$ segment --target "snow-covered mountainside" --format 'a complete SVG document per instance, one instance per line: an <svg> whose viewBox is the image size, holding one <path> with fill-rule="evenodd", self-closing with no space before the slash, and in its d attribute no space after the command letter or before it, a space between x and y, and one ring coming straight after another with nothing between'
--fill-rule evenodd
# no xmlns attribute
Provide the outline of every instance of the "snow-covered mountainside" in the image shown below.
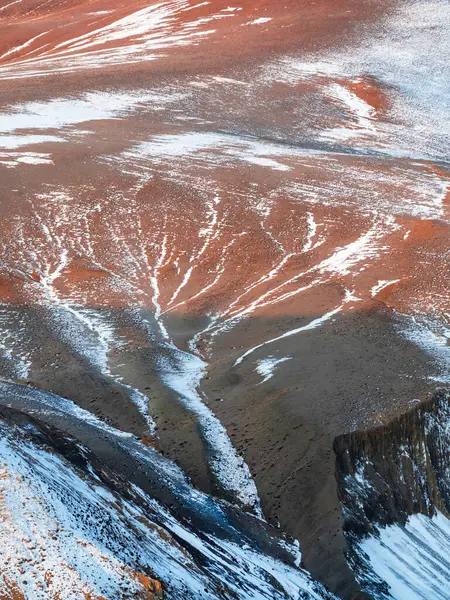
<svg viewBox="0 0 450 600"><path fill-rule="evenodd" d="M198 529L188 517L184 518L134 485L125 482L77 441L12 409L2 409L0 424L0 450L2 458L0 485L0 538L2 550L0 569L5 597L32 599L61 598L72 600L81 598L204 599L238 598L253 599L315 599L332 598L320 585L314 584L306 572L297 568L300 560L298 546L281 538L271 541L270 530L264 531L263 525L255 522L251 529L267 536L266 544L279 544L279 558L261 550L264 539L256 543L242 526L240 531L227 515L226 507L191 489L187 502L198 512L198 520L203 510L215 514L217 532ZM172 486L172 492L186 484L179 472L172 475L170 465L165 468L165 485ZM112 437L116 432L107 430Z"/></svg>
<svg viewBox="0 0 450 600"><path fill-rule="evenodd" d="M136 596L238 600L317 597L361 600L379 593L406 600L414 594L441 600L447 577L445 521L450 512L448 485L450 352L450 167L450 7L444 0L0 0L0 410L5 512L0 598L107 599ZM396 549L409 542L424 557L419 567ZM440 544L434 549L429 538L440 530Z"/></svg>
<svg viewBox="0 0 450 600"><path fill-rule="evenodd" d="M447 600L450 583L450 564L448 559L450 547L450 520L439 512L432 517L421 515L412 515L403 527L397 524L381 528L378 536L365 539L358 548L358 552L366 559L371 572L371 580L368 586L372 590L372 596L381 600L409 598L413 600L425 600L432 597L438 600Z"/></svg>

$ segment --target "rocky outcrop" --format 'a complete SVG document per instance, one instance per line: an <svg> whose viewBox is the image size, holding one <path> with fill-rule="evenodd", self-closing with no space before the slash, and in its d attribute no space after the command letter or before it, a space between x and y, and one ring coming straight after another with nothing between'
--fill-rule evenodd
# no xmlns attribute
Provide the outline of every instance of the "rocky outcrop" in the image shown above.
<svg viewBox="0 0 450 600"><path fill-rule="evenodd" d="M394 524L404 525L410 515L420 513L431 517L438 511L448 516L450 511L450 396L446 391L439 391L433 397L394 419L388 424L362 432L355 432L337 437L334 443L336 458L336 476L339 495L343 511L345 533L349 546L347 558L363 588L376 598L391 598L385 583L373 576L366 558L358 553L358 541L370 535L378 535L379 527Z"/></svg>

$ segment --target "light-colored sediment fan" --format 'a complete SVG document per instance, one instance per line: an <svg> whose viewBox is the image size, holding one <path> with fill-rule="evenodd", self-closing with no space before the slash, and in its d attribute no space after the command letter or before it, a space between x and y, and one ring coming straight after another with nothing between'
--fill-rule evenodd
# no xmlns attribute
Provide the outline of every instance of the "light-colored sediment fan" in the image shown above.
<svg viewBox="0 0 450 600"><path fill-rule="evenodd" d="M281 347L285 340L319 328L348 313L386 306L402 317L398 331L436 358L436 369L430 376L447 383L450 300L448 250L450 207L448 88L450 77L450 6L444 1L407 0L358 6L349 0L337 8L322 0L316 10L289 2L237 0L83 1L0 0L0 328L1 378L32 382L41 363L42 339L47 334L137 407L150 439L159 436L149 392L120 362L123 353L150 346L155 376L197 421L217 494L263 518L259 495L250 471L199 385L210 363L229 353L233 374L250 363L260 384L271 383L293 357ZM3 580L25 598L110 598L143 592L143 577L91 523L87 540L60 491L70 485L87 512L113 516L120 534L151 568L158 555L147 532L142 551L138 508L118 505L98 483L85 481L68 464L27 444L19 449L6 431L0 452L3 459L2 513L11 526L0 531L10 561L2 567ZM389 566L379 550L387 544L384 538L362 545L382 579ZM166 573L175 588L185 576L194 592L204 579L179 555L184 571ZM251 586L265 579L245 548L238 558ZM398 535L387 529L385 537L412 536L415 525L428 538L445 517L429 522L415 521ZM262 322L259 331L236 343L232 330L254 319ZM161 553L181 552L155 527L154 535ZM289 571L281 598L294 598L300 586ZM31 551L33 566L25 579L13 575ZM39 534L31 535L27 518L13 516L26 510L35 517ZM48 568L56 573L49 584L37 548L47 553ZM212 557L209 542L193 540L198 552ZM179 527L164 514L164 528L182 537ZM65 530L80 534L76 545L64 545ZM269 598L273 588L262 583L260 598ZM45 470L56 472L56 484L46 480ZM265 565L276 579L282 567ZM39 322L31 320L30 307L39 311ZM94 562L83 572L86 555ZM385 580L400 585L391 572ZM53 544L52 530L62 531ZM255 598L238 590L238 598Z"/></svg>

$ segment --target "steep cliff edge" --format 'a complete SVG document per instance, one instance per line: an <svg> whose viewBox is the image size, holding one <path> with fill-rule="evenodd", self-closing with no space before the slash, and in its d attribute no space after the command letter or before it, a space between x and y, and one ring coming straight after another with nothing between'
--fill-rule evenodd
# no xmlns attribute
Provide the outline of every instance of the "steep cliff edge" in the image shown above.
<svg viewBox="0 0 450 600"><path fill-rule="evenodd" d="M433 538L448 544L446 532L450 507L450 395L441 389L428 401L418 404L408 412L399 416L386 425L363 432L355 432L337 437L334 443L338 492L343 509L344 529L349 546L347 558L362 588L373 598L398 598L400 593L392 589L391 576L407 585L413 585L416 567L410 564L407 557L402 562L402 573L396 572L388 553L395 553L395 547L403 537L403 547L417 545L415 551L423 565L428 565L430 574L441 575L448 581L450 576L444 556L440 557L433 547ZM382 577L373 564L373 556L369 550L377 544L377 557L384 552L383 564L390 562L389 577ZM428 590L429 598L449 598L436 591ZM424 592L414 588L410 597L421 598ZM425 542L418 529L424 529L430 539ZM429 565L430 555L433 555L433 566ZM429 585L433 586L433 576Z"/></svg>

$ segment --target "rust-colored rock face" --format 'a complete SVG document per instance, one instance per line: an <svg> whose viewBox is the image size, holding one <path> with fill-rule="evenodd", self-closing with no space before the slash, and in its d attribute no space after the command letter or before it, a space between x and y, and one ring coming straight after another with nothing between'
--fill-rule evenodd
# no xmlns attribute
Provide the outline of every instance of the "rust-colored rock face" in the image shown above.
<svg viewBox="0 0 450 600"><path fill-rule="evenodd" d="M445 0L315 0L235 0L107 0L0 0L0 378L66 397L113 428L136 435L143 444L177 462L200 490L264 517L301 541L303 565L342 599L362 592L344 557L346 546L334 473L333 439L338 436L386 423L448 383L450 195L448 101L450 11ZM138 571L132 577L151 598L163 597L163 589ZM22 593L20 581L6 581L14 597Z"/></svg>

